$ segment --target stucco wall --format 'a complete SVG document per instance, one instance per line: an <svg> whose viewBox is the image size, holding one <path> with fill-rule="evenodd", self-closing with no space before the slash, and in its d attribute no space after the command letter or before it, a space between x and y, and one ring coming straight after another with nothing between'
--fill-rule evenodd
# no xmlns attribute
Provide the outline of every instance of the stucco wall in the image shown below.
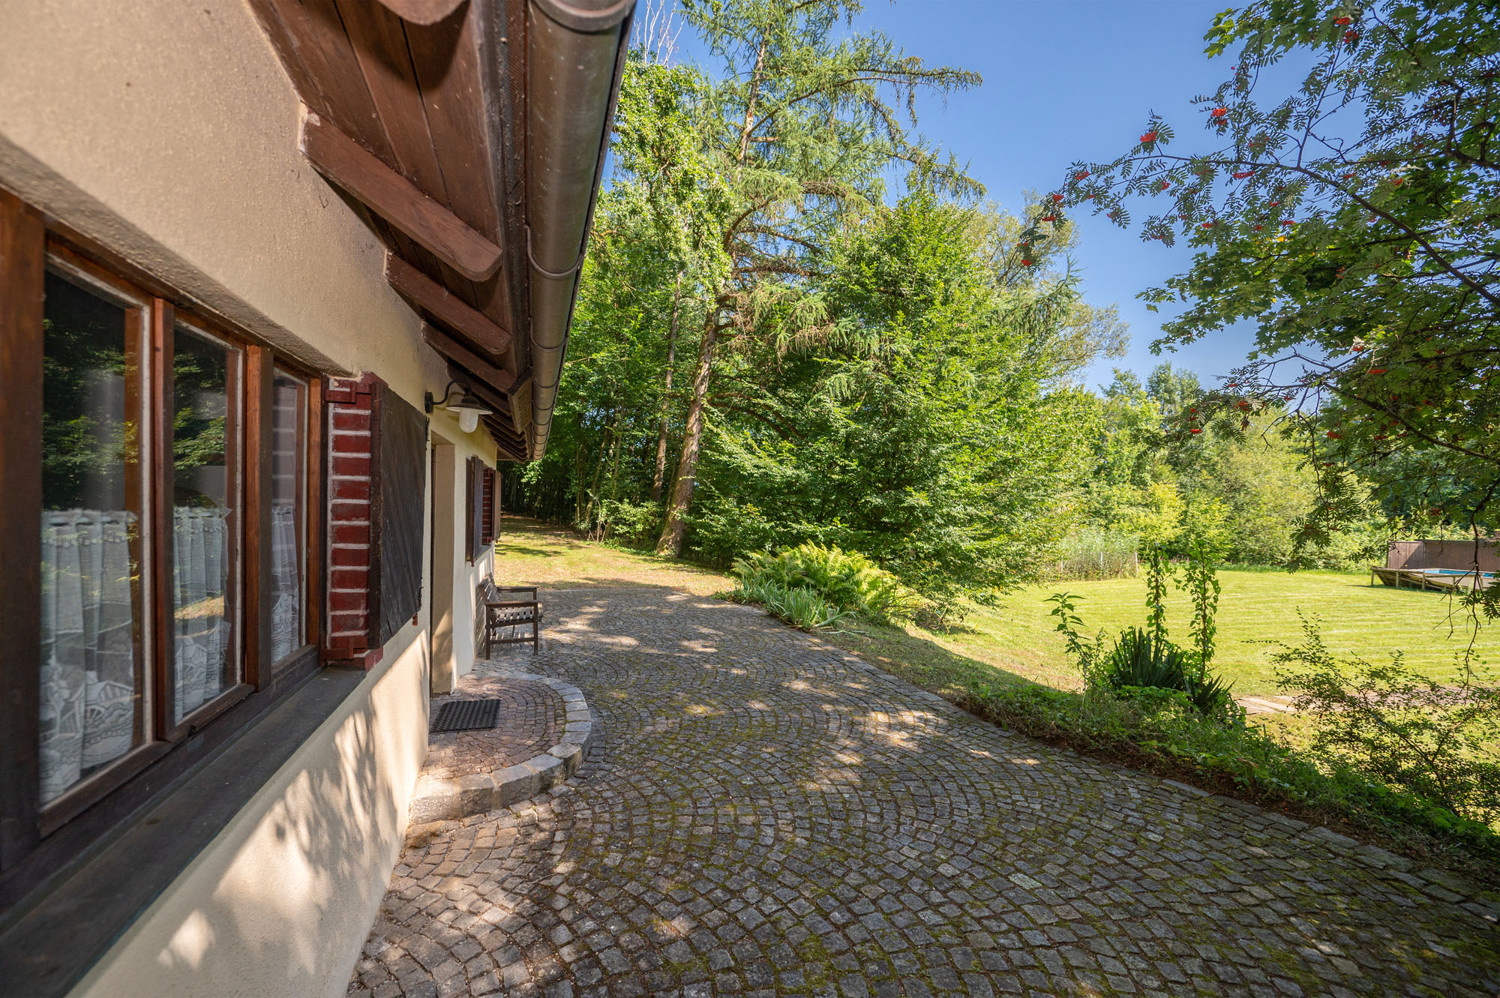
<svg viewBox="0 0 1500 998"><path fill-rule="evenodd" d="M493 465L493 452L481 453L472 447L477 435L464 435L458 430L456 421L434 419L433 431L456 443L456 466L451 515L456 528L453 532L452 566L453 644L456 678L471 673L474 659L479 650L476 646L478 582L493 571L493 546L489 547L473 564L469 564L465 465L470 455L479 456L486 464Z"/></svg>
<svg viewBox="0 0 1500 998"><path fill-rule="evenodd" d="M420 406L424 390L440 394L448 378L440 358L420 343L419 320L383 280L384 248L296 150L300 103L258 24L243 0L129 0L27 0L0 4L0 185L197 301L233 319L288 354L329 373L375 372L406 400ZM359 688L91 969L76 992L91 995L341 994L398 854L411 790L425 752L429 640L426 598L430 559L424 559L424 604L417 622L402 628ZM452 561L455 657L461 673L472 663L474 590L490 556L471 566L457 550ZM450 514L463 521L463 462L473 453L493 461L494 447L483 432L462 434L447 413L436 413L432 427L455 444L459 477Z"/></svg>
<svg viewBox="0 0 1500 998"><path fill-rule="evenodd" d="M404 837L407 805L426 745L426 666L421 627L409 624L387 647L405 649L385 660L129 929L71 993L96 998L157 998L161 996L342 995Z"/></svg>

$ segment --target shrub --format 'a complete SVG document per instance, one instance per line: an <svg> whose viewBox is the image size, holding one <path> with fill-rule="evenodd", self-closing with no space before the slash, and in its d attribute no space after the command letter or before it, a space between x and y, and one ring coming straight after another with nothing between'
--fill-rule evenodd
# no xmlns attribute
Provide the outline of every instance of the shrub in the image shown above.
<svg viewBox="0 0 1500 998"><path fill-rule="evenodd" d="M1206 675L1196 655L1140 628L1123 631L1109 652L1100 658L1097 666L1095 685L1127 698L1140 699L1144 689L1177 693L1183 703L1190 706L1204 716L1227 722L1237 721L1244 716L1231 696L1231 686L1219 677Z"/></svg>
<svg viewBox="0 0 1500 998"><path fill-rule="evenodd" d="M1082 620L1075 607L1081 597L1065 592L1048 597L1055 605L1050 614L1057 620L1054 629L1065 637L1069 654L1079 662L1087 688L1130 699L1154 698L1147 690L1176 692L1179 699L1204 716L1225 723L1241 723L1245 714L1232 697L1232 684L1208 672L1203 656L1212 654L1213 617L1217 607L1217 585L1210 566L1200 570L1200 578L1193 590L1195 609L1194 636L1200 639L1200 651L1187 651L1169 642L1163 605L1167 577L1166 561L1157 548L1150 550L1148 560L1148 607L1151 630L1139 627L1125 630L1106 650L1102 633L1092 640L1081 635Z"/></svg>
<svg viewBox="0 0 1500 998"><path fill-rule="evenodd" d="M1139 539L1138 535L1094 527L1082 527L1063 539L1058 546L1057 577L1063 579L1084 579L1134 577L1138 573L1138 557Z"/></svg>
<svg viewBox="0 0 1500 998"><path fill-rule="evenodd" d="M1500 741L1500 691L1477 683L1471 671L1465 669L1456 682L1448 685L1418 674L1405 665L1401 652L1392 652L1389 663L1371 663L1357 657L1337 658L1326 648L1315 620L1303 619L1304 642L1296 647L1283 645L1276 655L1278 686L1296 694L1296 707L1314 721L1314 750L1333 760L1358 766L1385 783L1404 790L1464 818L1489 823L1500 821L1500 764L1494 760Z"/></svg>
<svg viewBox="0 0 1500 998"><path fill-rule="evenodd" d="M777 553L759 552L735 560L732 570L740 581L740 588L748 593L754 586L770 583L787 590L805 589L814 593L842 613L852 613L880 622L907 620L920 608L922 601L893 575L877 566L862 554L805 542Z"/></svg>
<svg viewBox="0 0 1500 998"><path fill-rule="evenodd" d="M664 516L664 509L661 503L635 503L606 499L601 505L598 530L607 538L612 538L634 546L641 547L653 545L662 528Z"/></svg>

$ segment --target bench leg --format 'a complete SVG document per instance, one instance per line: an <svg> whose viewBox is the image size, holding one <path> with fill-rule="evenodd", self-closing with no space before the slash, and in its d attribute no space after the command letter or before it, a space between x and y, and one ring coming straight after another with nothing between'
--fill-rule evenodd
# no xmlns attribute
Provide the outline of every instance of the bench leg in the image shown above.
<svg viewBox="0 0 1500 998"><path fill-rule="evenodd" d="M534 656L538 654L538 640L539 632L538 621L533 616L532 625L533 636L532 634L533 652Z"/></svg>
<svg viewBox="0 0 1500 998"><path fill-rule="evenodd" d="M487 610L484 619L484 639L485 659L491 658L491 646L492 630L491 621Z"/></svg>

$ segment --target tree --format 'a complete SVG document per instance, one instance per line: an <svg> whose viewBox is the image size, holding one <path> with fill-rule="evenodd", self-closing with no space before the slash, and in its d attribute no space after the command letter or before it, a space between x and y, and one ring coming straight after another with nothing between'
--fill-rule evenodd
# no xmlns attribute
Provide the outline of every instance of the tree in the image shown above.
<svg viewBox="0 0 1500 998"><path fill-rule="evenodd" d="M1196 251L1189 271L1142 295L1153 307L1181 301L1187 310L1164 323L1158 346L1189 343L1240 320L1257 323L1256 352L1205 400L1197 428L1212 420L1249 429L1254 413L1275 414L1317 475L1317 498L1300 531L1298 545L1327 543L1330 535L1365 515L1359 492L1367 486L1388 508L1425 502L1434 518L1467 526L1477 536L1500 529L1500 280L1500 148L1495 141L1500 112L1500 6L1477 0L1370 0L1332 4L1298 0L1258 0L1217 17L1207 36L1211 56L1240 48L1229 78L1213 93L1196 99L1209 140L1194 151L1176 151L1173 124L1152 113L1132 149L1110 162L1076 162L1051 198L1058 210L1086 207L1128 227L1131 202L1148 201L1151 212L1139 226L1142 238L1172 244L1183 237ZM1265 72L1283 59L1310 63L1299 88L1266 97ZM1037 226L1022 238L1046 239L1048 226Z"/></svg>
<svg viewBox="0 0 1500 998"><path fill-rule="evenodd" d="M1058 367L1058 346L1069 340L1077 293L1071 278L1044 268L995 268L991 252L998 234L1015 228L1013 217L943 201L933 191L917 189L891 209L874 213L831 253L821 287L840 342L851 346L780 357L769 346L748 358L753 380L725 373L740 393L740 412L760 415L720 429L705 459L705 493L694 539L719 561L746 549L814 541L862 551L947 610L963 598L984 601L1034 576L1069 519L1068 508L1089 463L1097 408L1090 394L1054 383L1069 372Z"/></svg>
<svg viewBox="0 0 1500 998"><path fill-rule="evenodd" d="M907 128L915 123L913 96L921 88L944 93L978 84L978 75L947 67L931 68L899 51L882 33L866 32L836 40L833 29L861 10L858 0L686 0L683 13L727 71L698 111L716 181L724 185L731 208L711 217L718 226L712 252L721 256L716 266L704 267L707 302L684 422L683 439L657 550L676 555L681 549L695 484L716 357L722 345L739 350L736 340L771 338L783 344L805 343L827 332L827 312L809 281L821 273L830 237L854 213L879 202L883 170L903 161L954 187L975 187L952 164L941 164ZM894 108L904 101L908 125Z"/></svg>

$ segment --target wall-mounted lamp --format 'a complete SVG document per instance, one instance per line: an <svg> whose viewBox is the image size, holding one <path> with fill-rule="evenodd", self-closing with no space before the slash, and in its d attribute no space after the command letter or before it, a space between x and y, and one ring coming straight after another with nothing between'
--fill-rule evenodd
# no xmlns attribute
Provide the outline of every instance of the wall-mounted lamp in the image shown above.
<svg viewBox="0 0 1500 998"><path fill-rule="evenodd" d="M492 414L493 410L486 407L483 402L471 393L467 387L456 381L451 381L446 388L443 398L436 402L431 392L424 393L424 409L430 415L435 408L444 408L458 416L459 426L463 433L472 433L477 429L479 416ZM461 391L456 401L452 401L455 387Z"/></svg>

